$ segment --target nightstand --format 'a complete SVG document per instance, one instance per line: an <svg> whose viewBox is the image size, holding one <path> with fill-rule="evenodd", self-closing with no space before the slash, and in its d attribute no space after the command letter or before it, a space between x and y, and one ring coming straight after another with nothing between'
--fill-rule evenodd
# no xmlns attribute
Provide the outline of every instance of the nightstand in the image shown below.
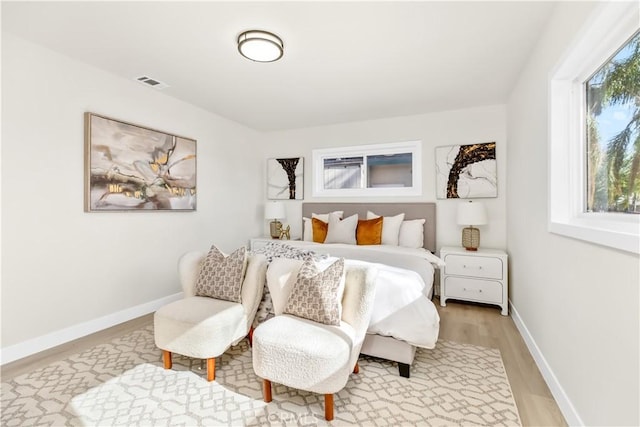
<svg viewBox="0 0 640 427"><path fill-rule="evenodd" d="M278 239L274 239L270 237L261 237L257 238L251 238L250 241L250 249L251 251L262 248L271 242L280 242L282 241Z"/></svg>
<svg viewBox="0 0 640 427"><path fill-rule="evenodd" d="M461 247L441 247L439 256L445 261L446 265L440 272L440 300L441 306L445 306L448 299L464 300L501 306L501 315L508 315L508 272L507 265L508 255L502 250L481 248L476 251L468 251Z"/></svg>
<svg viewBox="0 0 640 427"><path fill-rule="evenodd" d="M250 243L249 250L255 250L261 248L265 246L269 243L272 242L285 244L292 240L290 239L274 239L270 237L261 237L257 238L251 238ZM299 239L292 239L294 240L301 240Z"/></svg>

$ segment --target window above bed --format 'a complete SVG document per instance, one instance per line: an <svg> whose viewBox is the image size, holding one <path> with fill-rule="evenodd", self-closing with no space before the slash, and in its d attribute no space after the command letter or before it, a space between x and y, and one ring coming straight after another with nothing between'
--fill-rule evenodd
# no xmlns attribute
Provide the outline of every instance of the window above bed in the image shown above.
<svg viewBox="0 0 640 427"><path fill-rule="evenodd" d="M344 196L348 197L361 196L382 196L421 195L421 184L422 180L421 171L421 141L416 141L323 149L313 150L313 196Z"/></svg>

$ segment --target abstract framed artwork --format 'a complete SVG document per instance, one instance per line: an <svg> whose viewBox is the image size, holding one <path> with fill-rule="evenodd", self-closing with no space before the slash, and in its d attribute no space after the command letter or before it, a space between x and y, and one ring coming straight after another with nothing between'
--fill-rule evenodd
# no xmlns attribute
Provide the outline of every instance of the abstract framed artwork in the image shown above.
<svg viewBox="0 0 640 427"><path fill-rule="evenodd" d="M304 187L303 181L304 173L303 157L296 157L294 158L273 158L267 159L267 198L271 200L291 199L292 200L302 200Z"/></svg>
<svg viewBox="0 0 640 427"><path fill-rule="evenodd" d="M436 163L436 195L438 199L463 198L486 198L497 197L497 175L495 142L477 144L436 147L435 159Z"/></svg>
<svg viewBox="0 0 640 427"><path fill-rule="evenodd" d="M196 211L196 144L195 140L140 126L87 112L85 116L85 212L108 211Z"/></svg>

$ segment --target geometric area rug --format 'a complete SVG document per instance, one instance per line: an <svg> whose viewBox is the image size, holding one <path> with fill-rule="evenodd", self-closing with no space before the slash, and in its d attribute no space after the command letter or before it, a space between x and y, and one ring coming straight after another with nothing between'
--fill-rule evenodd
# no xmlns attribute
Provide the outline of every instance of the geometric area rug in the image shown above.
<svg viewBox="0 0 640 427"><path fill-rule="evenodd" d="M261 382L252 369L251 349L245 339L216 360L216 382L206 382L206 365L200 360L174 355L173 369L163 369L160 351L154 345L153 326L149 325L120 337L1 384L1 426L47 425L54 426L277 426L343 425L388 426L413 425L436 426L462 425L466 426L521 425L499 350L441 340L433 350L418 349L409 380L399 376L396 363L361 355L359 374L352 374L345 388L334 395L335 417L331 424L324 420L324 396L273 384L273 401L267 405L262 399Z"/></svg>

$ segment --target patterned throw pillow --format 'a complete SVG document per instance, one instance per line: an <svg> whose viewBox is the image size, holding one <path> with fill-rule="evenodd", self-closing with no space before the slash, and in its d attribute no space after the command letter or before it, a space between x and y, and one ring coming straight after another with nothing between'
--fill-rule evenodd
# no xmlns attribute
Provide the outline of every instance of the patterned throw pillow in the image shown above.
<svg viewBox="0 0 640 427"><path fill-rule="evenodd" d="M223 253L216 247L212 246L201 266L199 274L196 283L196 295L210 297L235 302L241 302L241 293L244 276L247 264L247 254L246 247L242 247L225 257Z"/></svg>
<svg viewBox="0 0 640 427"><path fill-rule="evenodd" d="M305 260L298 273L296 282L285 306L284 313L290 314L328 325L339 325L341 317L341 300L344 289L344 258L340 258L320 273L313 260Z"/></svg>
<svg viewBox="0 0 640 427"><path fill-rule="evenodd" d="M328 254L318 254L313 251L296 248L278 241L279 242L270 242L261 248L251 251L255 254L264 254L270 264L274 259L281 258L285 258L297 260L313 259L318 261L328 258ZM254 328L275 315L275 311L269 288L266 282L263 291L263 296L253 323Z"/></svg>

